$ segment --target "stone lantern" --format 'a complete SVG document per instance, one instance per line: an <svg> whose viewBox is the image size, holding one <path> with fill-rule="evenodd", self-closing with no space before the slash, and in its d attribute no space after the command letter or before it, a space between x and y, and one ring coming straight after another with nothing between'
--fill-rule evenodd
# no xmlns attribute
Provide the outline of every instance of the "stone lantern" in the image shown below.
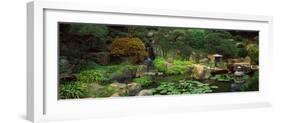
<svg viewBox="0 0 281 123"><path fill-rule="evenodd" d="M222 55L218 54L215 54L213 55L214 59L215 67L217 67L217 64L221 62L222 60Z"/></svg>
<svg viewBox="0 0 281 123"><path fill-rule="evenodd" d="M241 66L237 66L237 68L235 72L234 73L234 82L237 83L243 83L246 81L244 80L243 79L244 73Z"/></svg>

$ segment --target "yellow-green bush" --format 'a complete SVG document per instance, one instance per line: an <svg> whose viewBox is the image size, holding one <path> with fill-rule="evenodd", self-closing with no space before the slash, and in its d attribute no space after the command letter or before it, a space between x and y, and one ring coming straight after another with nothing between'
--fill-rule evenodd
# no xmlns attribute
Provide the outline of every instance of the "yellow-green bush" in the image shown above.
<svg viewBox="0 0 281 123"><path fill-rule="evenodd" d="M153 62L155 67L158 71L163 72L167 74L184 74L193 63L193 62L185 60L174 60L174 59L169 62L163 58L161 57L157 57Z"/></svg>

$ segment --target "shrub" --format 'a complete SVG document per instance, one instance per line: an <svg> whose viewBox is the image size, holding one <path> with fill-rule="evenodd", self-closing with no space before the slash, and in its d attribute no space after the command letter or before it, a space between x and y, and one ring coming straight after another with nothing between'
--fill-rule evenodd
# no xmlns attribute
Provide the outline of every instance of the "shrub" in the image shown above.
<svg viewBox="0 0 281 123"><path fill-rule="evenodd" d="M139 84L143 87L149 87L147 86L151 85L152 82L151 77L152 76L142 76L144 77L137 78L136 77L133 81Z"/></svg>
<svg viewBox="0 0 281 123"><path fill-rule="evenodd" d="M167 63L163 57L156 57L153 62L154 66L158 71L162 72L166 72L167 70Z"/></svg>
<svg viewBox="0 0 281 123"><path fill-rule="evenodd" d="M247 82L243 84L241 88L241 90L246 91L258 91L258 87L259 77L259 72L257 71L252 75L254 76L248 77L249 78L245 81Z"/></svg>
<svg viewBox="0 0 281 123"><path fill-rule="evenodd" d="M127 64L120 64L118 65L110 65L106 66L96 65L94 66L90 69L86 69L80 72L77 77L79 81L86 83L98 83L103 85L109 83L114 77L128 75L128 74L133 75L135 75L137 70L137 67L139 66Z"/></svg>
<svg viewBox="0 0 281 123"><path fill-rule="evenodd" d="M79 98L83 98L88 96L87 91L87 85L85 83L77 82L68 82L70 83L60 84L59 85L59 99L68 99Z"/></svg>
<svg viewBox="0 0 281 123"><path fill-rule="evenodd" d="M200 82L196 81L188 80L182 80L177 83L171 82L163 82L154 90L154 94L166 95L183 94L196 94L207 93L214 92L211 90L217 88L217 86L209 86L209 84L204 84Z"/></svg>
<svg viewBox="0 0 281 123"><path fill-rule="evenodd" d="M144 43L138 38L132 38L127 37L123 38L115 38L112 43L111 46L110 50L110 54L113 56L120 57L120 56L129 57L132 63L134 63L139 62L144 60L147 55L147 52L146 52Z"/></svg>
<svg viewBox="0 0 281 123"><path fill-rule="evenodd" d="M191 37L190 45L192 48L199 49L204 49L205 40L204 38L206 34L206 30L202 29L189 29L188 32L190 33Z"/></svg>
<svg viewBox="0 0 281 123"><path fill-rule="evenodd" d="M252 64L258 64L259 62L258 63L259 57L259 48L257 44L249 44L248 46L247 44L247 49L249 57L250 57L252 62L254 63Z"/></svg>
<svg viewBox="0 0 281 123"><path fill-rule="evenodd" d="M172 64L168 69L167 73L170 74L183 74L187 71L188 67L192 65L192 62L188 61L177 60L173 60L173 63Z"/></svg>
<svg viewBox="0 0 281 123"><path fill-rule="evenodd" d="M238 56L241 57L245 57L249 54L248 53L246 49L247 48L239 48L238 52Z"/></svg>
<svg viewBox="0 0 281 123"><path fill-rule="evenodd" d="M207 35L206 36L205 38L206 42L205 47L207 52L210 53L216 53L221 54L225 57L227 58L232 57L236 57L237 55L238 50L233 41L229 40L227 35L222 36L222 34L218 33L211 33Z"/></svg>
<svg viewBox="0 0 281 123"><path fill-rule="evenodd" d="M170 62L166 61L165 59L161 57L157 57L153 62L155 67L158 71L163 72L167 74L182 74L186 72L189 66L191 66L193 63L191 61L179 60L173 60Z"/></svg>
<svg viewBox="0 0 281 123"><path fill-rule="evenodd" d="M110 79L106 77L104 73L106 71L98 70L86 70L81 72L80 72L78 76L78 80L85 83L101 83L105 81L107 81Z"/></svg>
<svg viewBox="0 0 281 123"><path fill-rule="evenodd" d="M90 24L71 24L69 31L71 33L73 33L83 35L93 35L98 38L104 40L107 36L109 32L108 27L104 25Z"/></svg>

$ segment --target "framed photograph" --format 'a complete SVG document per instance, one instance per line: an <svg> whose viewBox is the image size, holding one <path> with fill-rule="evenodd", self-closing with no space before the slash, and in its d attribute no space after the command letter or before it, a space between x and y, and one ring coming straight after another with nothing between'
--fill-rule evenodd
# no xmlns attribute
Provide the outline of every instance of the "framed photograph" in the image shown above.
<svg viewBox="0 0 281 123"><path fill-rule="evenodd" d="M267 107L271 105L267 99L269 90L268 86L271 82L270 71L272 67L272 17L269 16L200 12L173 10L164 10L107 6L97 5L91 1L77 2L34 1L27 4L27 69L27 96L27 115L29 120L33 121L106 117L160 113L241 108Z"/></svg>

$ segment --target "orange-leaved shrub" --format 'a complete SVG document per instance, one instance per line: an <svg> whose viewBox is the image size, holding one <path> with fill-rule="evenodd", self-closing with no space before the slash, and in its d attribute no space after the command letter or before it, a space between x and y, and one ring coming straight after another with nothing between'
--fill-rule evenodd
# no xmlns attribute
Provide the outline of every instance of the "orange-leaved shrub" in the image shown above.
<svg viewBox="0 0 281 123"><path fill-rule="evenodd" d="M145 58L147 56L147 52L146 52L144 43L138 38L122 37L124 38L117 38L113 39L110 49L110 53L112 56L119 57L129 57L131 62L133 63L142 62Z"/></svg>

